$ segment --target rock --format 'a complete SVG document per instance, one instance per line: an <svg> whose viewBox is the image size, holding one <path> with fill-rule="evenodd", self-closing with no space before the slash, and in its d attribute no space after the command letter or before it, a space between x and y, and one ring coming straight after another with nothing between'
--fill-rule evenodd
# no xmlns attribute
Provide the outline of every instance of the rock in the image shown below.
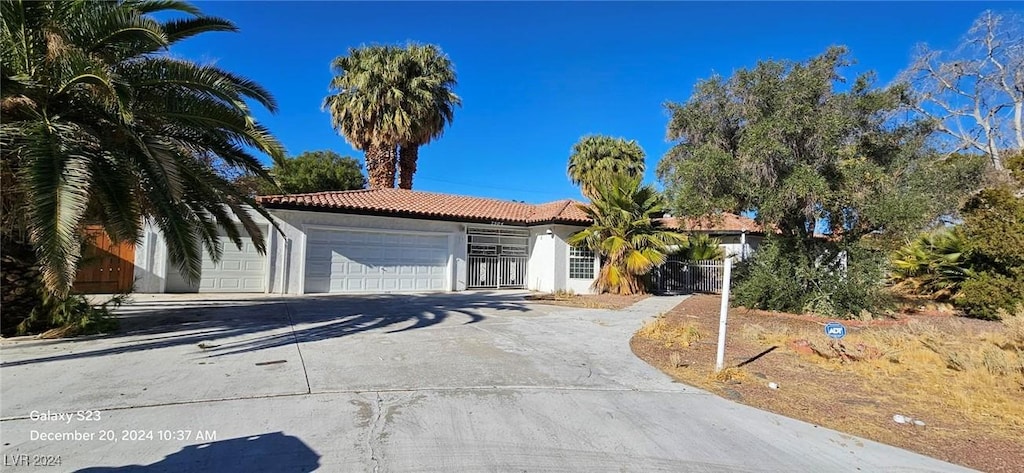
<svg viewBox="0 0 1024 473"><path fill-rule="evenodd" d="M789 348L793 351L799 354L804 355L812 355L819 354L811 345L809 341L805 339L800 339L796 340L791 340L789 343Z"/></svg>
<svg viewBox="0 0 1024 473"><path fill-rule="evenodd" d="M742 401L743 398L741 393L740 393L734 389L728 388L724 388L723 393L726 398L736 401Z"/></svg>
<svg viewBox="0 0 1024 473"><path fill-rule="evenodd" d="M780 387L779 386L777 383L773 382L769 382L767 385L770 389L776 390Z"/></svg>
<svg viewBox="0 0 1024 473"><path fill-rule="evenodd" d="M893 421L899 424L905 424L911 421L911 419L905 416L897 414L892 417Z"/></svg>

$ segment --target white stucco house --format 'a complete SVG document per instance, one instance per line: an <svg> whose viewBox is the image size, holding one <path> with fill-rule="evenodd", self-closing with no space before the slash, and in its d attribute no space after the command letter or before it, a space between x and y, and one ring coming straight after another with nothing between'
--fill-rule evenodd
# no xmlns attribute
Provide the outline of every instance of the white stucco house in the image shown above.
<svg viewBox="0 0 1024 473"><path fill-rule="evenodd" d="M134 261L134 291L145 293L174 292L240 292L294 294L321 293L376 293L515 288L549 292L560 290L588 293L600 263L591 251L567 245L566 239L591 223L572 199L539 204L398 189L377 189L259 197L258 202L268 210L277 227L259 216L267 241L267 254L260 255L247 237L241 250L225 239L222 259L215 264L205 252L202 276L198 284L188 284L169 263L163 238L155 226L147 225L142 241L136 245ZM715 236L744 239L742 251L748 251L752 242L744 228L743 237L728 234L730 230L718 225ZM684 227L690 223L666 219L665 225ZM737 225L753 225L747 218Z"/></svg>

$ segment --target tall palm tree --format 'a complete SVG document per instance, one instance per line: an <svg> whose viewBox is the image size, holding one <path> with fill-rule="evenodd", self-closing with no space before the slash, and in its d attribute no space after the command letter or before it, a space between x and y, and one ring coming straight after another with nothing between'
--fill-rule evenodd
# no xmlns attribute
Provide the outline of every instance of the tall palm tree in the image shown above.
<svg viewBox="0 0 1024 473"><path fill-rule="evenodd" d="M602 135L589 135L581 138L574 146L568 162L568 174L573 184L580 185L584 195L591 199L594 194L596 186L613 179L618 174L635 177L642 176L645 170L645 154L643 150L635 140L628 141L622 138L614 138Z"/></svg>
<svg viewBox="0 0 1024 473"><path fill-rule="evenodd" d="M3 234L5 255L19 245L31 247L29 265L38 264L45 292L60 298L68 294L81 256L80 234L84 223L99 223L114 240L137 241L141 236L143 218L151 218L164 234L170 260L190 282L199 279L203 248L216 259L220 257L219 226L236 245L241 245L241 236L231 217L237 218L260 251L265 251L264 238L245 206L256 202L239 192L212 164L268 177L252 149L280 160L285 152L279 142L253 118L247 99L275 112L275 100L258 84L211 65L203 65L170 56L165 52L180 41L206 32L238 30L227 20L203 15L196 7L178 0L66 1L36 2L4 0L0 4L3 26L0 32L3 89L0 104L0 137L3 181Z"/></svg>
<svg viewBox="0 0 1024 473"><path fill-rule="evenodd" d="M370 188L394 188L396 168L396 148L401 136L407 134L411 118L401 106L405 92L399 87L402 83L399 58L401 54L400 48L388 45L374 45L349 49L349 56L339 56L332 61L333 77L329 87L338 92L326 97L323 106L331 113L333 125L351 145L364 152Z"/></svg>
<svg viewBox="0 0 1024 473"><path fill-rule="evenodd" d="M389 45L373 45L349 49L348 56L339 56L331 63L335 76L331 82L331 89L337 92L325 98L324 108L331 112L333 125L352 145L366 153L366 165L371 188L393 188L395 184L397 149L401 146L402 188L411 188L418 155L418 147L440 136L446 125L452 121L455 106L461 105L461 99L451 91L456 82L451 62L437 46L411 44L406 48Z"/></svg>
<svg viewBox="0 0 1024 473"><path fill-rule="evenodd" d="M594 288L600 292L610 292L618 294L636 294L645 292L644 276L652 269L664 263L668 254L674 246L685 245L687 236L660 226L656 219L662 216L665 210L664 198L650 185L641 185L639 176L608 175L608 180L594 187L590 205L579 205L593 222L591 226L569 238L568 243L575 246L585 246L602 257L601 269L594 283Z"/></svg>
<svg viewBox="0 0 1024 473"><path fill-rule="evenodd" d="M407 109L414 115L407 135L401 139L399 151L399 188L412 189L413 179L417 164L419 147L441 136L445 127L454 119L454 108L461 105L461 99L452 91L457 84L456 76L450 59L436 45L424 45L410 44L403 56L406 66L402 68L405 73Z"/></svg>

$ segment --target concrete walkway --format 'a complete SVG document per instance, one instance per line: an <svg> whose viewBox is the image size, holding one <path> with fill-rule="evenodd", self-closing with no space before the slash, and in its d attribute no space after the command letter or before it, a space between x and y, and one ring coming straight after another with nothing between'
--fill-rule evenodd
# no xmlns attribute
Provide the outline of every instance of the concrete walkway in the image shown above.
<svg viewBox="0 0 1024 473"><path fill-rule="evenodd" d="M36 471L36 467L13 466L19 461L60 459L56 471L398 471L963 471L957 466L740 405L675 382L632 355L627 341L643 321L678 304L682 297L649 298L623 311L570 309L527 302L518 292L472 292L455 294L342 297L235 298L216 296L140 296L124 310L123 334L73 341L4 341L0 347L0 431L5 471ZM99 420L89 420L89 411L99 411Z"/></svg>

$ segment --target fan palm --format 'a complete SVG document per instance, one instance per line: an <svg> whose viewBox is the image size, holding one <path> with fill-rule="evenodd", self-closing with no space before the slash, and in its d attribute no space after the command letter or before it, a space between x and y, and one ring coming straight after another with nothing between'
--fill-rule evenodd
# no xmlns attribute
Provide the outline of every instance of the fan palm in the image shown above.
<svg viewBox="0 0 1024 473"><path fill-rule="evenodd" d="M645 153L636 141L632 141L600 135L589 135L581 138L574 146L568 162L568 174L573 184L580 185L583 194L589 198L593 197L596 187L607 181L614 179L618 175L624 175L634 177L642 176L645 169Z"/></svg>
<svg viewBox="0 0 1024 473"><path fill-rule="evenodd" d="M456 76L451 62L438 46L410 44L403 55L405 87L406 108L413 116L406 134L400 142L399 155L399 188L412 189L413 179L416 169L419 147L441 136L445 127L454 119L454 108L461 105L461 99L451 90L457 85Z"/></svg>
<svg viewBox="0 0 1024 473"><path fill-rule="evenodd" d="M30 245L39 264L44 288L55 297L68 294L82 252L79 237L84 222L99 223L114 240L138 241L144 218L151 218L166 239L169 259L189 282L199 279L203 247L216 259L220 258L219 226L236 245L241 245L241 236L231 217L237 218L260 251L265 251L264 238L245 205L256 206L214 168L238 169L267 178L265 171L251 149L280 160L284 151L279 142L253 118L247 99L275 112L276 105L270 94L256 83L216 67L169 56L166 49L183 40L205 32L237 30L228 20L206 16L191 4L175 0L125 0L117 2L67 1L37 2L6 0L2 1L2 107L3 235L5 243ZM157 14L177 13L177 18L158 20Z"/></svg>
<svg viewBox="0 0 1024 473"><path fill-rule="evenodd" d="M681 259L689 261L699 261L724 260L726 255L726 251L722 248L720 240L703 233L687 234L687 241L677 254Z"/></svg>
<svg viewBox="0 0 1024 473"><path fill-rule="evenodd" d="M334 127L343 134L349 143L366 153L366 165L371 188L391 188L395 186L396 162L396 151L401 144L402 188L411 188L418 155L418 147L441 135L445 126L453 119L453 107L461 104L461 100L451 90L456 84L455 75L450 62L437 46L410 44L407 49L389 45L373 45L350 49L348 56L339 56L332 63L335 74L330 87L338 93L327 96L323 107L330 111Z"/></svg>
<svg viewBox="0 0 1024 473"><path fill-rule="evenodd" d="M891 259L892 271L891 278L898 286L915 293L928 295L940 299L945 299L953 296L959 292L960 286L973 275L967 259L967 243L959 231L953 229L941 228L936 230L922 234L894 253Z"/></svg>
<svg viewBox="0 0 1024 473"><path fill-rule="evenodd" d="M618 294L635 294L645 292L644 276L652 269L664 263L667 255L675 245L685 245L687 236L660 226L656 219L664 214L665 206L662 196L650 185L641 185L639 176L609 175L607 181L593 188L594 192L589 205L580 205L581 210L594 222L591 226L569 238L568 243L575 246L584 246L594 251L602 257L601 269L594 283L594 288L600 292L610 292Z"/></svg>

